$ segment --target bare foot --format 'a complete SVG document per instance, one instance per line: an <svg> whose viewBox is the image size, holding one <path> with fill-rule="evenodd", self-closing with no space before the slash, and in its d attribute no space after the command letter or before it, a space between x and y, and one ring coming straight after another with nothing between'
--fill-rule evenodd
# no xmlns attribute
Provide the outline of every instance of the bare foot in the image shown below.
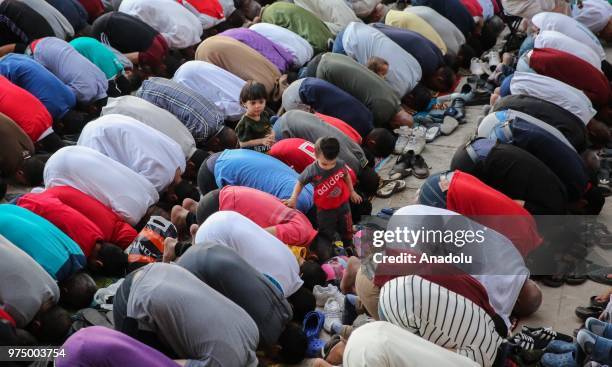
<svg viewBox="0 0 612 367"><path fill-rule="evenodd" d="M169 237L164 240L164 250L162 260L164 263L168 263L176 259L175 247L178 242L178 240L174 238Z"/></svg>
<svg viewBox="0 0 612 367"><path fill-rule="evenodd" d="M176 227L179 233L181 233L186 230L186 219L188 214L188 210L181 206L176 205L172 208L170 217L171 221Z"/></svg>
<svg viewBox="0 0 612 367"><path fill-rule="evenodd" d="M190 234L192 238L192 244L195 245L195 239L197 232L199 228L200 227L196 224L192 224L190 227Z"/></svg>
<svg viewBox="0 0 612 367"><path fill-rule="evenodd" d="M342 293L347 294L355 294L355 281L357 273L361 265L361 262L359 258L353 256L349 258L347 266L341 281L341 289Z"/></svg>
<svg viewBox="0 0 612 367"><path fill-rule="evenodd" d="M198 202L190 198L187 198L183 200L182 207L194 214L195 214L197 210Z"/></svg>

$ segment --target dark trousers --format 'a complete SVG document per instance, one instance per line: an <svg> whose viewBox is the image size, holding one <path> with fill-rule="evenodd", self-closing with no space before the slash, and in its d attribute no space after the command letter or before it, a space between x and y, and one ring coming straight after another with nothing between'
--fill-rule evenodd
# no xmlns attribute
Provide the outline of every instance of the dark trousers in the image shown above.
<svg viewBox="0 0 612 367"><path fill-rule="evenodd" d="M338 233L344 244L344 247L352 246L352 217L349 202L347 201L338 208L326 210L317 209L318 232L327 238L331 239L335 238L335 233Z"/></svg>

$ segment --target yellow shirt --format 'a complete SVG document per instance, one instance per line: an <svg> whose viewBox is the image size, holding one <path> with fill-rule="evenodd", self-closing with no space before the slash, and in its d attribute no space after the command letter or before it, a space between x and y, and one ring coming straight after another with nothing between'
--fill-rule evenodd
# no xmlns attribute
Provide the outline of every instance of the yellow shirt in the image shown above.
<svg viewBox="0 0 612 367"><path fill-rule="evenodd" d="M446 45L441 37L432 26L427 23L424 19L415 14L396 10L389 10L385 18L385 24L395 27L410 30L420 34L432 42L438 47L439 47L443 54L447 54L447 49Z"/></svg>

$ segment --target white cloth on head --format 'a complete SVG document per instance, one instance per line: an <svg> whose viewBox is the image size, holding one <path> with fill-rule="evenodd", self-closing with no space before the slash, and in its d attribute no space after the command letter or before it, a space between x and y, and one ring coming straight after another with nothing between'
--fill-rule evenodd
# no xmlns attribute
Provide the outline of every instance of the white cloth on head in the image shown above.
<svg viewBox="0 0 612 367"><path fill-rule="evenodd" d="M226 119L237 120L244 114L245 110L240 103L240 93L246 82L233 74L211 63L203 61L193 60L185 63L177 69L172 80L193 90L201 95L209 101L215 104L224 115Z"/></svg>
<svg viewBox="0 0 612 367"><path fill-rule="evenodd" d="M461 46L466 43L466 38L459 28L453 24L450 20L443 16L432 8L425 6L412 6L406 8L404 11L414 14L425 20L428 24L432 26L442 39L446 45L448 54L455 56L457 55Z"/></svg>
<svg viewBox="0 0 612 367"><path fill-rule="evenodd" d="M606 0L584 0L582 9L575 5L572 6L572 17L587 27L594 33L598 33L606 27L612 15L612 5Z"/></svg>
<svg viewBox="0 0 612 367"><path fill-rule="evenodd" d="M111 209L131 225L136 225L144 216L149 208L159 200L159 195L155 188L147 179L133 171L129 168L102 154L90 148L82 146L67 146L54 153L46 163L43 175L46 188L61 186L70 186L96 199Z"/></svg>
<svg viewBox="0 0 612 367"><path fill-rule="evenodd" d="M257 270L262 273L270 276L276 280L282 288L285 297L289 297L299 289L303 283L299 276L299 264L290 249L278 239L246 217L236 212L230 211L220 211L209 216L196 232L195 245L218 244L232 248L245 260Z"/></svg>
<svg viewBox="0 0 612 367"><path fill-rule="evenodd" d="M361 22L351 7L343 0L294 0L295 5L297 5L309 11L314 14L325 23L333 34L335 35L344 28L351 22Z"/></svg>
<svg viewBox="0 0 612 367"><path fill-rule="evenodd" d="M555 30L564 34L586 45L595 51L599 56L601 61L605 60L606 56L605 52L599 40L589 29L579 22L572 18L564 14L549 12L545 12L535 15L532 19L532 23L542 31L545 30Z"/></svg>
<svg viewBox="0 0 612 367"><path fill-rule="evenodd" d="M166 40L170 48L183 49L200 43L203 31L203 27L199 19L187 9L178 3L172 0L123 0L119 7L119 11L136 17L149 25L160 33Z"/></svg>
<svg viewBox="0 0 612 367"><path fill-rule="evenodd" d="M129 116L117 114L108 114L88 123L81 132L77 145L91 148L128 167L148 180L155 187L158 192L162 192L174 182L177 169L179 169L181 174L185 172L186 162L180 146L166 135Z"/></svg>
<svg viewBox="0 0 612 367"><path fill-rule="evenodd" d="M586 126L597 112L592 106L591 102L583 92L573 87L555 79L545 76L533 73L516 72L513 77L510 86L511 94L516 95L527 95L549 101L561 107L579 117Z"/></svg>
<svg viewBox="0 0 612 367"><path fill-rule="evenodd" d="M495 14L495 9L493 3L493 1L498 1L496 0L478 0L478 1L481 6L483 10L483 15L484 21L486 21L492 18Z"/></svg>
<svg viewBox="0 0 612 367"><path fill-rule="evenodd" d="M385 321L376 321L364 325L353 331L346 345L343 356L343 367L429 367L433 366L440 367L474 367L479 366L476 362L435 344L400 327Z"/></svg>
<svg viewBox="0 0 612 367"><path fill-rule="evenodd" d="M597 69L601 71L601 60L598 54L590 47L560 32L550 30L548 31L541 31L535 38L534 44L535 48L551 48L571 54L587 62L592 65Z"/></svg>
<svg viewBox="0 0 612 367"><path fill-rule="evenodd" d="M297 34L287 29L274 24L266 23L256 23L249 28L273 42L285 48L294 58L294 66L299 67L307 63L314 56L314 51L309 42Z"/></svg>
<svg viewBox="0 0 612 367"><path fill-rule="evenodd" d="M351 7L357 16L361 18L365 18L369 16L373 12L375 8L382 0L347 0L347 2Z"/></svg>
<svg viewBox="0 0 612 367"><path fill-rule="evenodd" d="M376 56L381 58L387 61L389 65L388 72L385 78L400 98L412 90L419 82L422 76L422 70L417 60L384 34L378 30L370 26L360 22L352 22L344 30L342 41L344 50L347 55L353 58L362 65L366 65L369 59Z"/></svg>
<svg viewBox="0 0 612 367"><path fill-rule="evenodd" d="M177 143L181 148L186 159L190 158L196 150L196 145L194 137L184 125L171 113L141 98L135 96L128 95L115 98L109 98L108 103L102 109L101 115L118 114L129 116L139 121L148 126L153 128L169 137Z"/></svg>

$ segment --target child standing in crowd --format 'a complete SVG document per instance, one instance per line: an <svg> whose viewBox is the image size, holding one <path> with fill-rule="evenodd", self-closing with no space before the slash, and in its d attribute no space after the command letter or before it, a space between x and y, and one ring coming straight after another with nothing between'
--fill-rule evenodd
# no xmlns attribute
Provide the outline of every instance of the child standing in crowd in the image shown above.
<svg viewBox="0 0 612 367"><path fill-rule="evenodd" d="M378 75L382 78L385 79L389 69L389 65L387 61L385 59L378 57L371 57L367 62L367 68L369 69Z"/></svg>
<svg viewBox="0 0 612 367"><path fill-rule="evenodd" d="M241 148L245 148L252 149L259 152L267 152L275 142L270 121L270 115L265 111L266 103L266 91L264 85L255 81L248 81L241 90L240 97L240 103L245 107L246 112L240 120L235 129L239 142Z"/></svg>
<svg viewBox="0 0 612 367"><path fill-rule="evenodd" d="M338 140L332 137L322 137L315 142L315 155L316 159L313 163L306 167L299 177L291 197L284 202L289 207L294 208L299 195L305 185L312 183L314 187L314 202L317 209L317 218L319 226L319 233L330 239L334 239L336 231L339 234L345 248L352 246L352 220L349 199L355 203L360 203L363 199L355 191L344 161L337 159L340 147Z"/></svg>

